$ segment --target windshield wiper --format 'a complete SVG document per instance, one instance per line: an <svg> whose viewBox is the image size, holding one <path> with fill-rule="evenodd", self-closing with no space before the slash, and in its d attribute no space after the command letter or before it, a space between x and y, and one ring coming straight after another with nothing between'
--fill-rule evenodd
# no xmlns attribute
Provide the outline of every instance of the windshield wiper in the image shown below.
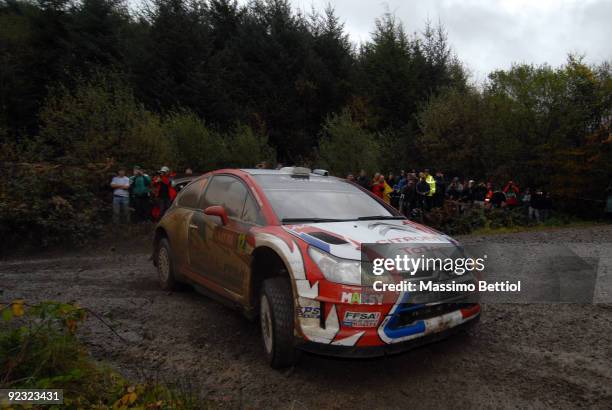
<svg viewBox="0 0 612 410"><path fill-rule="evenodd" d="M402 220L407 218L404 216L365 216L363 217L359 217L355 220Z"/></svg>
<svg viewBox="0 0 612 410"><path fill-rule="evenodd" d="M327 222L342 222L350 220L351 219L344 219L322 218L318 218L314 217L312 218L308 218L304 217L306 218L284 218L280 221L283 223L297 223L308 222L312 223Z"/></svg>

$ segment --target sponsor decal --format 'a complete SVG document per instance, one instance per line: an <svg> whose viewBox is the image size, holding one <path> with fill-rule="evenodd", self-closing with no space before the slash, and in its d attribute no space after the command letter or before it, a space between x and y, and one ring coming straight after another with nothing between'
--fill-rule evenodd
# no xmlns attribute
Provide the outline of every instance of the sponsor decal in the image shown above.
<svg viewBox="0 0 612 410"><path fill-rule="evenodd" d="M297 307L296 310L298 317L305 318L320 318L320 307L306 306L304 307Z"/></svg>
<svg viewBox="0 0 612 410"><path fill-rule="evenodd" d="M343 326L352 327L376 327L380 318L380 312L355 312L347 311L344 315L343 322Z"/></svg>
<svg viewBox="0 0 612 410"><path fill-rule="evenodd" d="M342 292L341 303L358 304L379 305L383 303L383 299L384 295L380 292L376 293L347 292Z"/></svg>

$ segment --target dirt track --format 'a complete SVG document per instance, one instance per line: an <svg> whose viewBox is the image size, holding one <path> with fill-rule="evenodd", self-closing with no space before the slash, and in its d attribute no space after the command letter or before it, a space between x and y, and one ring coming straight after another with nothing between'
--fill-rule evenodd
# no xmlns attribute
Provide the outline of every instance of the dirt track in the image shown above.
<svg viewBox="0 0 612 410"><path fill-rule="evenodd" d="M214 407L316 409L441 407L562 407L591 406L599 408L612 408L612 305L486 305L480 324L465 334L397 356L373 360L339 360L304 354L298 366L284 374L270 369L264 361L258 326L244 319L240 314L190 290L169 294L159 289L147 249L114 251L104 246L101 251L65 256L0 262L0 301L22 297L31 302L39 300L74 300L110 318L124 342L92 318L81 332L95 357L106 361L131 377L157 377L186 384ZM557 230L541 233L525 233L484 238L464 237L462 241L541 242L581 242L599 244L612 243L612 226Z"/></svg>

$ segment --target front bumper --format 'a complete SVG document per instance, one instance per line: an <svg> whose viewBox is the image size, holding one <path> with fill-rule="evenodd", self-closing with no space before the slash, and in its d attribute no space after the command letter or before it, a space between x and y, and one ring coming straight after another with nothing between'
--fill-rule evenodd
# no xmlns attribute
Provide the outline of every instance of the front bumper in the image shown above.
<svg viewBox="0 0 612 410"><path fill-rule="evenodd" d="M376 345L377 346L362 346L356 345L352 346L328 344L309 341L302 341L296 346L298 349L312 353L330 356L348 358L371 358L397 354L414 349L418 347L445 339L457 333L464 332L476 324L480 319L480 312L464 322L455 326L433 333L428 334L404 341L396 343Z"/></svg>
<svg viewBox="0 0 612 410"><path fill-rule="evenodd" d="M297 346L305 350L340 356L378 356L399 351L447 336L468 323L476 321L480 314L481 308L480 303L469 303L457 300L437 303L416 304L407 302L408 296L404 295L396 299L395 304L354 304L321 302L311 299L300 298L297 319L302 337L297 340ZM362 301L355 297L356 302Z"/></svg>

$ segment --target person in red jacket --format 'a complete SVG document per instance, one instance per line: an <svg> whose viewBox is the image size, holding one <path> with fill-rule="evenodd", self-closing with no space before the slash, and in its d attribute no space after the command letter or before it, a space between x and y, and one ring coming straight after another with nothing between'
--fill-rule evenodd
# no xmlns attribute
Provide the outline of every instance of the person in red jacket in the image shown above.
<svg viewBox="0 0 612 410"><path fill-rule="evenodd" d="M487 209L491 208L491 200L493 196L493 192L494 194L492 183L488 182L487 181L486 188L485 202L485 206Z"/></svg>
<svg viewBox="0 0 612 410"><path fill-rule="evenodd" d="M156 199L158 209L157 210L158 215L156 219L161 218L170 206L177 194L176 190L173 185L173 174L170 173L170 169L166 166L163 166L160 170L158 175L153 178L153 192Z"/></svg>
<svg viewBox="0 0 612 410"><path fill-rule="evenodd" d="M513 207L519 205L518 194L519 196L519 187L512 182L514 181L509 181L505 187L503 188L503 192L506 196L506 206Z"/></svg>
<svg viewBox="0 0 612 410"><path fill-rule="evenodd" d="M372 182L371 186L371 190L374 194L382 199L384 194L384 184L385 186L384 176L379 173L376 173Z"/></svg>

